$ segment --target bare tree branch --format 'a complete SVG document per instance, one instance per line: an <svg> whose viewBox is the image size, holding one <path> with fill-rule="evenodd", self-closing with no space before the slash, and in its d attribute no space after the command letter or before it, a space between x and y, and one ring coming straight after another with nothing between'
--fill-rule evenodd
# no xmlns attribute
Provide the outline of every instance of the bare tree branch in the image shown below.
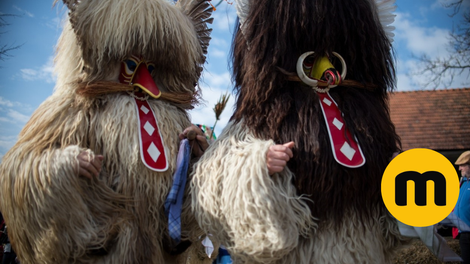
<svg viewBox="0 0 470 264"><path fill-rule="evenodd" d="M14 46L6 44L2 44L1 46L0 44L0 60L3 61L8 57L12 57L11 56L9 53L11 51L19 48L24 44ZM5 17L17 17L17 15L10 14L6 14L0 13L0 27L2 28L10 25L10 24L6 22ZM0 34L1 35L6 33L5 31L1 31Z"/></svg>
<svg viewBox="0 0 470 264"><path fill-rule="evenodd" d="M455 78L467 71L470 73L470 11L463 14L463 22L453 29L449 36L449 55L446 57L439 57L433 59L426 55L422 55L419 57L414 56L419 62L419 69L411 73L413 75L418 75L426 77L427 81L419 84L422 88L426 88L433 84L435 90L440 84L447 86L451 84ZM452 16L459 12L462 4L463 0L458 0L448 4L444 4L445 7L452 7L453 11ZM467 80L470 75L467 74Z"/></svg>
<svg viewBox="0 0 470 264"><path fill-rule="evenodd" d="M453 13L449 15L452 17L454 16L460 11L461 5L463 2L463 0L459 0L449 3L444 3L443 6L447 8L453 8Z"/></svg>

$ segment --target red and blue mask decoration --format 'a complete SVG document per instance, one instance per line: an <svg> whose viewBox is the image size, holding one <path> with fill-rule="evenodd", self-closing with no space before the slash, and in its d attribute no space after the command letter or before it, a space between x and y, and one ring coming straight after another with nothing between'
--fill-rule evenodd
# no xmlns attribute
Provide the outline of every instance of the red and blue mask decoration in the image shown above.
<svg viewBox="0 0 470 264"><path fill-rule="evenodd" d="M160 98L161 93L154 80L152 74L155 69L155 64L148 62L139 56L132 55L129 59L126 60L121 63L121 68L119 77L119 81L122 83L131 85L142 90L150 96L154 98Z"/></svg>
<svg viewBox="0 0 470 264"><path fill-rule="evenodd" d="M160 132L158 121L152 107L147 100L148 97L157 98L161 97L161 92L158 88L151 74L155 69L155 65L146 61L141 57L133 55L128 59L122 62L119 80L121 83L130 85L134 87L134 91L128 93L134 98L136 110L139 129L139 140L141 159L145 166L152 170L160 172L168 170L168 160L163 138Z"/></svg>

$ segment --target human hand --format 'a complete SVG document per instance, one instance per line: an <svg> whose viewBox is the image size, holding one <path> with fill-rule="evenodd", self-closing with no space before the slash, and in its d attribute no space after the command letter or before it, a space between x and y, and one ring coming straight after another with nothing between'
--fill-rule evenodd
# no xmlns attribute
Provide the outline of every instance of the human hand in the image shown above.
<svg viewBox="0 0 470 264"><path fill-rule="evenodd" d="M98 177L101 170L102 162L104 158L102 155L96 155L91 159L92 157L89 152L85 151L82 151L77 157L79 164L79 176L82 176L91 179L94 177Z"/></svg>
<svg viewBox="0 0 470 264"><path fill-rule="evenodd" d="M200 128L194 125L190 125L192 126L186 128L183 132L178 135L181 140L187 138L191 147L192 151L192 153L195 157L199 157L202 156L209 145L205 136Z"/></svg>
<svg viewBox="0 0 470 264"><path fill-rule="evenodd" d="M281 144L270 146L267 152L266 157L267 166L269 175L273 175L275 173L281 172L287 164L287 163L293 156L292 148L294 147L294 142L292 141L281 145Z"/></svg>

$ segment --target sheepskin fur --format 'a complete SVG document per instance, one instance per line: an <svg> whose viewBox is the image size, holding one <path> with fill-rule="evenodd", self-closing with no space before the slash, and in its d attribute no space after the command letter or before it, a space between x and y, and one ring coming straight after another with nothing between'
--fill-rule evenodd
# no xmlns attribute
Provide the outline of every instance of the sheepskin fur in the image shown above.
<svg viewBox="0 0 470 264"><path fill-rule="evenodd" d="M390 119L387 94L395 89L395 65L390 39L379 21L377 1L393 4L392 0L379 1L369 0L246 0L247 13L242 29L236 31L233 44L232 64L236 104L231 122L194 167L192 182L193 209L202 228L217 237L222 245L226 246L236 263L286 263L290 264L329 263L341 264L362 263L390 263L394 250L407 241L399 234L395 221L389 214L381 198L381 177L394 152L400 149L400 140ZM331 89L330 93L343 115L344 125L357 140L367 161L359 168L348 168L337 163L333 155L327 129L317 93L296 78L296 64L300 55L312 50L316 57L329 56L337 70L341 70L341 63L333 58L332 52L337 52L345 59L347 70L346 81ZM283 144L294 141L293 155L282 172L269 176L266 161L267 148L274 144Z"/></svg>
<svg viewBox="0 0 470 264"><path fill-rule="evenodd" d="M2 210L9 225L11 240L23 263L42 263L95 262L94 249L104 248L111 251L102 259L102 263L152 263L151 260L163 260L162 239L166 233L166 220L162 208L172 182L172 173L175 169L175 158L177 154L178 138L176 131L180 131L190 124L185 113L165 103L154 101L151 105L159 120L170 160L169 169L162 173L153 172L144 166L140 159L138 128L133 98L125 95L109 95L88 108L71 98L66 99L54 96L45 101L35 113L23 131L27 134L37 132L33 127L48 124L41 129L42 133L33 135L28 141L23 140L26 136L20 136L20 140L4 157L1 168ZM103 154L105 159L99 179L91 180L78 177L76 156L83 150L88 150L90 155ZM58 138L52 142L44 142L57 145L53 148L42 146L41 138ZM50 113L49 109L60 109L55 116Z"/></svg>
<svg viewBox="0 0 470 264"><path fill-rule="evenodd" d="M220 137L210 147L195 166L194 177L191 186L195 214L202 227L216 235L225 247L236 257L240 255L249 255L255 262L268 263L282 257L298 246L299 236L308 236L311 230L315 230L316 225L308 207L296 193L294 186L290 184L293 176L288 170L271 178L268 174L265 157L267 149L274 142L257 139L239 127L229 124Z"/></svg>
<svg viewBox="0 0 470 264"><path fill-rule="evenodd" d="M193 209L197 219L203 229L216 235L217 239L230 251L234 263L386 263L390 263L395 249L405 241L400 235L394 218L387 213L379 215L379 209L369 208L375 214L364 222L352 208L344 213L344 217L339 225L333 222L321 221L312 217L307 203L308 197L297 195L295 188L291 183L295 175L287 168L282 172L269 177L266 165L266 151L274 142L270 140L261 140L255 137L244 128L231 122L224 130L221 136L213 143L195 166L191 186Z"/></svg>
<svg viewBox="0 0 470 264"><path fill-rule="evenodd" d="M204 1L192 0L175 7L165 0L129 1L125 0L103 1L81 0L69 5L70 13L57 47L56 68L58 79L53 95L40 105L22 131L16 144L3 158L0 168L0 208L8 224L11 243L23 263L186 263L187 258L168 254L171 243L167 228L168 222L164 212L164 202L171 187L179 143L178 134L191 124L186 111L191 105L174 103L169 100L149 99L148 103L154 112L161 132L169 165L165 172L156 172L147 168L140 159L138 122L134 98L124 92L111 91L97 96L82 96L76 93L85 85L100 81L102 89L108 81L111 88L118 80L120 62L132 54L138 54L157 65L153 77L159 88L169 94L185 94L195 98L199 89L196 85L204 59L205 42L209 32L205 24L210 13L208 4ZM90 158L99 154L105 156L99 177L91 179L79 177L77 155L86 150ZM186 202L182 214L182 240L196 241L203 234L190 211L190 202ZM196 242L193 247L202 248Z"/></svg>

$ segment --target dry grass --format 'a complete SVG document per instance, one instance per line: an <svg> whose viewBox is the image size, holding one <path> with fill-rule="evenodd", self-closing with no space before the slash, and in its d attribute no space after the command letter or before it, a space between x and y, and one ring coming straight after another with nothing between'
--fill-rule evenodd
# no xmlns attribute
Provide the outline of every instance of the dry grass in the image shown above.
<svg viewBox="0 0 470 264"><path fill-rule="evenodd" d="M450 264L460 264L460 262L443 262L438 259L431 252L420 240L414 240L409 246L397 252L393 263L398 264L445 264L443 263ZM455 240L450 237L445 237L451 249L459 255L460 255L460 250L459 241Z"/></svg>

